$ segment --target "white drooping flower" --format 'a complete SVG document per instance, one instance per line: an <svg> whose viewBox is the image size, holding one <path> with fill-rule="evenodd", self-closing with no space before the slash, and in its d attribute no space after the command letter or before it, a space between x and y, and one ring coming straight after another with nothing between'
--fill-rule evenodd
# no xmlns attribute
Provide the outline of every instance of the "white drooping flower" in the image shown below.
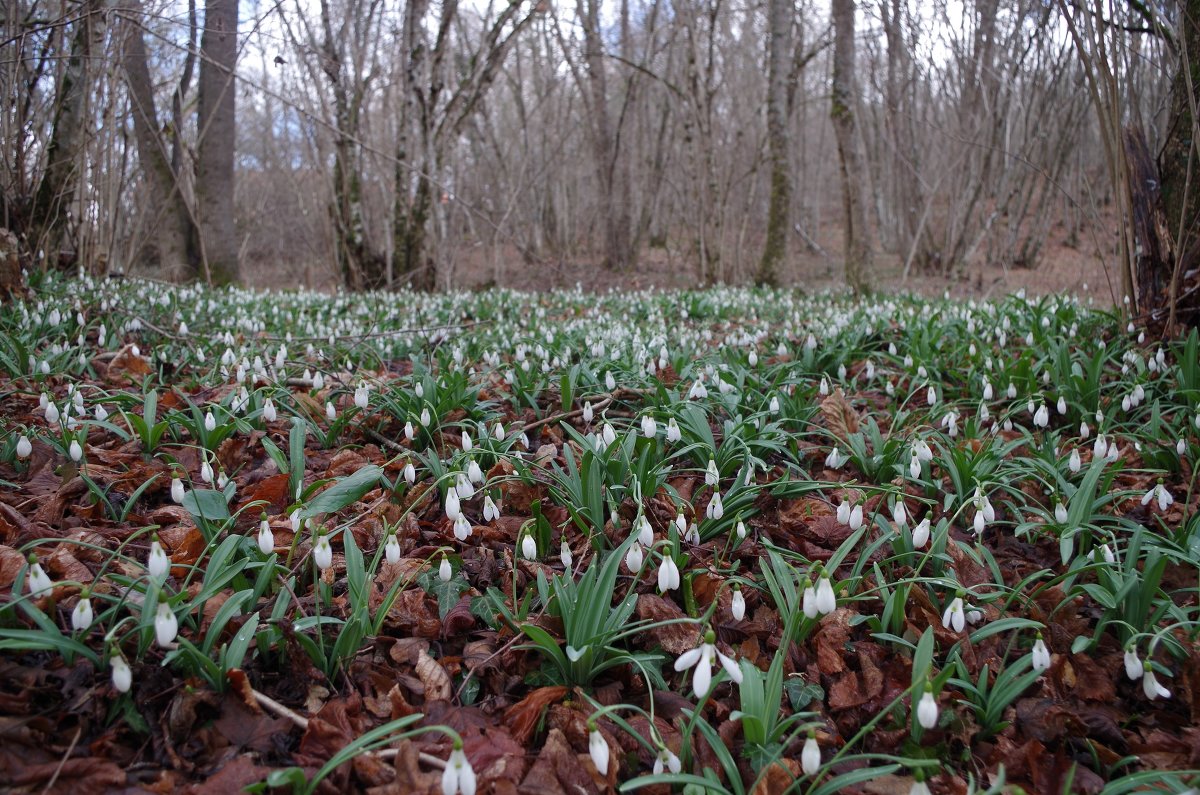
<svg viewBox="0 0 1200 795"><path fill-rule="evenodd" d="M642 432L644 437L649 438L655 438L657 431L657 424L655 420L651 415L648 414L643 416L641 423Z"/></svg>
<svg viewBox="0 0 1200 795"><path fill-rule="evenodd" d="M836 515L837 521L841 524L848 524L850 515L851 507L848 501L844 497L836 510Z"/></svg>
<svg viewBox="0 0 1200 795"><path fill-rule="evenodd" d="M415 429L411 421L406 421L404 428L404 435L407 440L412 442L415 437Z"/></svg>
<svg viewBox="0 0 1200 795"><path fill-rule="evenodd" d="M500 517L500 512L490 495L484 497L483 514L484 521L489 522L494 521Z"/></svg>
<svg viewBox="0 0 1200 795"><path fill-rule="evenodd" d="M216 424L215 418L211 410L208 410L204 418L204 427L206 431L211 432L215 430Z"/></svg>
<svg viewBox="0 0 1200 795"><path fill-rule="evenodd" d="M157 536L153 535L148 556L146 567L151 579L158 581L164 579L167 575L169 568L169 560Z"/></svg>
<svg viewBox="0 0 1200 795"><path fill-rule="evenodd" d="M457 521L461 514L460 502L458 492L453 488L447 489L444 506L445 516L452 521Z"/></svg>
<svg viewBox="0 0 1200 795"><path fill-rule="evenodd" d="M837 470L841 468L848 458L842 455L838 448L835 445L825 459L825 465L831 469Z"/></svg>
<svg viewBox="0 0 1200 795"><path fill-rule="evenodd" d="M262 554L269 555L274 551L275 543L274 535L264 512L260 520L260 524L257 536L257 544Z"/></svg>
<svg viewBox="0 0 1200 795"><path fill-rule="evenodd" d="M672 443L680 441L681 437L681 432L674 417L668 419L666 434L666 439L668 443Z"/></svg>
<svg viewBox="0 0 1200 795"><path fill-rule="evenodd" d="M741 541L745 539L747 532L744 522L739 520L735 528L735 534L738 540Z"/></svg>
<svg viewBox="0 0 1200 795"><path fill-rule="evenodd" d="M1036 427L1044 428L1048 426L1049 422L1049 412L1045 404L1040 404L1034 414L1033 421Z"/></svg>
<svg viewBox="0 0 1200 795"><path fill-rule="evenodd" d="M1076 474L1080 471L1082 463L1078 449L1073 449L1068 461L1068 467L1071 472Z"/></svg>
<svg viewBox="0 0 1200 795"><path fill-rule="evenodd" d="M988 497L984 495L979 487L977 487L973 496L972 502L976 511L973 522L974 529L976 534L981 536L985 530L987 524L995 521L995 513Z"/></svg>
<svg viewBox="0 0 1200 795"><path fill-rule="evenodd" d="M682 766L680 758L669 749L664 747L658 751L652 770L654 775L661 775L664 771L668 771L674 774L681 772Z"/></svg>
<svg viewBox="0 0 1200 795"><path fill-rule="evenodd" d="M268 398L263 403L262 416L265 422L274 422L277 418L277 411L272 399Z"/></svg>
<svg viewBox="0 0 1200 795"><path fill-rule="evenodd" d="M177 636L178 628L178 620L166 602L159 602L154 623L156 640L159 646L166 647L170 645Z"/></svg>
<svg viewBox="0 0 1200 795"><path fill-rule="evenodd" d="M337 417L337 412L335 406L331 401L327 401L325 405L325 414L328 421L333 422Z"/></svg>
<svg viewBox="0 0 1200 795"><path fill-rule="evenodd" d="M88 591L86 589L81 592L80 597L75 606L71 614L72 628L77 632L89 629L94 619L94 613Z"/></svg>
<svg viewBox="0 0 1200 795"><path fill-rule="evenodd" d="M1153 700L1157 698L1169 698L1172 692L1158 682L1153 671L1152 664L1148 658L1143 664L1144 673L1142 679L1143 691L1148 699Z"/></svg>
<svg viewBox="0 0 1200 795"><path fill-rule="evenodd" d="M123 657L118 655L110 658L110 665L112 669L111 680L114 687L118 692L124 693L130 690L132 682L132 673L130 667Z"/></svg>
<svg viewBox="0 0 1200 795"><path fill-rule="evenodd" d="M680 587L681 582L679 569L672 556L669 552L662 555L662 559L658 570L658 587L660 592L666 592ZM637 547L639 546L636 541L633 546Z"/></svg>
<svg viewBox="0 0 1200 795"><path fill-rule="evenodd" d="M736 661L720 652L715 646L715 633L709 628L702 637L702 641L699 646L681 654L674 664L674 671L681 672L694 667L692 683L694 696L699 699L707 695L712 682L712 667L715 660L719 660L720 664L734 682L741 684L743 677L741 670Z"/></svg>
<svg viewBox="0 0 1200 795"><path fill-rule="evenodd" d="M616 437L615 430L611 424L607 422L602 425L601 438L605 447L610 447L615 441Z"/></svg>
<svg viewBox="0 0 1200 795"><path fill-rule="evenodd" d="M920 477L921 473L921 463L915 452L910 456L909 469L910 478L916 479Z"/></svg>
<svg viewBox="0 0 1200 795"><path fill-rule="evenodd" d="M82 447L78 441L73 439L70 443L68 451L70 457L72 461L77 463L81 460L83 453Z"/></svg>
<svg viewBox="0 0 1200 795"><path fill-rule="evenodd" d="M460 500L470 500L474 495L475 491L469 476L465 473L460 472L456 474L454 491L455 491Z"/></svg>
<svg viewBox="0 0 1200 795"><path fill-rule="evenodd" d="M522 538L520 547L522 557L528 560L535 560L537 557L537 547L536 542L531 533L525 533Z"/></svg>
<svg viewBox="0 0 1200 795"><path fill-rule="evenodd" d="M1124 669L1128 679L1135 681L1142 677L1145 669L1142 662L1137 653L1136 646L1131 644L1125 651L1123 661L1124 665Z"/></svg>
<svg viewBox="0 0 1200 795"><path fill-rule="evenodd" d="M1164 511L1173 504L1174 499L1170 492L1165 488L1161 479L1160 479L1157 484L1146 493L1141 500L1143 506L1148 505L1152 500L1156 500L1160 510Z"/></svg>
<svg viewBox="0 0 1200 795"><path fill-rule="evenodd" d="M312 554L315 563L319 570L324 571L328 569L332 566L332 549L327 536L323 530L319 533L314 545Z"/></svg>
<svg viewBox="0 0 1200 795"><path fill-rule="evenodd" d="M746 607L745 600L742 592L740 586L735 585L731 601L731 613L735 620L740 621L744 619Z"/></svg>
<svg viewBox="0 0 1200 795"><path fill-rule="evenodd" d="M369 388L365 383L361 383L355 390L354 397L354 404L361 410L367 409L369 404Z"/></svg>
<svg viewBox="0 0 1200 795"><path fill-rule="evenodd" d="M637 534L638 542L643 546L648 547L652 545L654 537L652 528L647 518L644 514L639 514L633 524L633 531Z"/></svg>
<svg viewBox="0 0 1200 795"><path fill-rule="evenodd" d="M1055 505L1054 514L1055 521L1061 524L1065 524L1068 519L1068 510L1061 500L1057 500Z"/></svg>
<svg viewBox="0 0 1200 795"><path fill-rule="evenodd" d="M810 732L804 744L801 755L801 767L804 774L810 776L814 775L819 771L821 762L821 753L815 737L814 733Z"/></svg>
<svg viewBox="0 0 1200 795"><path fill-rule="evenodd" d="M173 502L177 504L181 504L186 493L185 487L182 481L178 476L171 479L170 490L170 495Z"/></svg>
<svg viewBox="0 0 1200 795"><path fill-rule="evenodd" d="M47 403L44 410L45 414L45 418L48 424L53 425L58 423L61 416L60 411L53 401Z"/></svg>
<svg viewBox="0 0 1200 795"><path fill-rule="evenodd" d="M927 516L913 528L912 535L912 542L915 549L923 548L929 541L931 533L931 523L929 517Z"/></svg>
<svg viewBox="0 0 1200 795"><path fill-rule="evenodd" d="M384 547L385 557L389 564L395 564L399 562L401 558L401 550L395 532L388 532Z"/></svg>
<svg viewBox="0 0 1200 795"><path fill-rule="evenodd" d="M482 484L485 479L481 468L475 460L470 460L467 465L466 473L469 480L472 484Z"/></svg>
<svg viewBox="0 0 1200 795"><path fill-rule="evenodd" d="M937 725L938 715L938 706L935 698L933 692L932 684L926 682L923 695L919 701L917 709L917 716L919 724L925 729L932 729Z"/></svg>
<svg viewBox="0 0 1200 795"><path fill-rule="evenodd" d="M836 609L836 596L827 572L822 572L819 578L815 594L815 606L818 613L824 615L831 613Z"/></svg>
<svg viewBox="0 0 1200 795"><path fill-rule="evenodd" d="M27 582L30 593L34 598L39 598L50 594L53 588L53 582L38 561L35 555L31 554L28 559L29 567L27 578Z"/></svg>
<svg viewBox="0 0 1200 795"><path fill-rule="evenodd" d="M901 500L897 500L893 507L893 519L895 524L899 526L903 526L907 524L907 514L904 502Z"/></svg>
<svg viewBox="0 0 1200 795"><path fill-rule="evenodd" d="M32 452L32 446L30 441L26 435L22 434L18 439L15 450L16 454L19 459L24 459L29 457Z"/></svg>
<svg viewBox="0 0 1200 795"><path fill-rule="evenodd" d="M949 604L943 614L942 619L943 627L958 632L962 632L965 626L965 615L962 595L960 594L954 597Z"/></svg>
<svg viewBox="0 0 1200 795"><path fill-rule="evenodd" d="M416 473L415 466L410 462L405 464L403 471L403 476L406 482L410 485L415 484L416 478Z"/></svg>
<svg viewBox="0 0 1200 795"><path fill-rule="evenodd" d="M809 577L805 582L802 597L802 609L805 616L811 620L816 619L820 614L817 608L816 591Z"/></svg>
<svg viewBox="0 0 1200 795"><path fill-rule="evenodd" d="M564 539L560 545L560 559L565 569L571 569L573 562L573 556L568 542Z"/></svg>
<svg viewBox="0 0 1200 795"><path fill-rule="evenodd" d="M449 582L452 577L452 567L447 557L444 554L439 565L439 570L438 574L439 578L442 582Z"/></svg>
<svg viewBox="0 0 1200 795"><path fill-rule="evenodd" d="M471 524L463 514L459 513L453 524L453 533L456 539L461 542L464 541L473 534L473 528Z"/></svg>
<svg viewBox="0 0 1200 795"><path fill-rule="evenodd" d="M442 795L475 795L477 783L476 775L462 748L462 743L461 739L455 739L453 748L444 768L441 783Z"/></svg>
<svg viewBox="0 0 1200 795"><path fill-rule="evenodd" d="M706 485L715 487L719 482L720 475L715 462L716 461L710 458L705 473L705 481Z"/></svg>
<svg viewBox="0 0 1200 795"><path fill-rule="evenodd" d="M706 515L709 519L716 520L720 520L723 516L723 504L721 496L719 492L714 492L712 498L708 504L706 510Z"/></svg>
<svg viewBox="0 0 1200 795"><path fill-rule="evenodd" d="M1051 655L1043 639L1041 632L1038 632L1035 643L1031 651L1032 667L1035 671L1046 671L1051 665Z"/></svg>
<svg viewBox="0 0 1200 795"><path fill-rule="evenodd" d="M602 776L607 776L610 757L610 749L607 742L593 723L589 723L589 754L596 768Z"/></svg>
<svg viewBox="0 0 1200 795"><path fill-rule="evenodd" d="M636 575L640 570L644 561L644 553L641 545L635 540L627 552L625 558L625 564L629 572Z"/></svg>
<svg viewBox="0 0 1200 795"><path fill-rule="evenodd" d="M593 407L590 401L586 402L581 412L581 416L585 424L589 424L592 422L594 415Z"/></svg>

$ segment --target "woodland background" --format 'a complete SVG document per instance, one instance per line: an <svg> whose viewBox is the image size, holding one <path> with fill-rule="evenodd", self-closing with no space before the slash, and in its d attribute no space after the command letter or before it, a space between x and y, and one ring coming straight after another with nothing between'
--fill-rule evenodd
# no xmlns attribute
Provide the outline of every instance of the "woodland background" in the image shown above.
<svg viewBox="0 0 1200 795"><path fill-rule="evenodd" d="M831 0L599 0L461 3L456 0L186 0L6 0L0 30L0 224L13 232L23 263L255 284L436 289L498 285L637 286L749 281L805 285L844 280L856 289L906 279L971 278L976 287L1034 282L1041 267L1051 288L1082 289L1152 307L1186 296L1195 213L1191 176L1196 86L1188 53L1196 48L1199 3L1102 0Z"/></svg>

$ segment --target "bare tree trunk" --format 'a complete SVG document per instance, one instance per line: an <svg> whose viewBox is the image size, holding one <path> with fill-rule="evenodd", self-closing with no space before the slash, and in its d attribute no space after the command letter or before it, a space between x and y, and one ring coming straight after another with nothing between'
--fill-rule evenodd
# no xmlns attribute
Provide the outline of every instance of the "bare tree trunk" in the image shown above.
<svg viewBox="0 0 1200 795"><path fill-rule="evenodd" d="M46 146L46 167L37 189L31 214L30 236L27 242L34 251L42 250L44 263L57 267L63 254L61 250L68 231L68 209L74 200L78 173L79 158L85 144L88 122L87 110L92 56L103 35L103 19L101 12L102 0L86 0L72 32L70 54L55 96L53 124L50 139Z"/></svg>
<svg viewBox="0 0 1200 795"><path fill-rule="evenodd" d="M199 78L198 116L199 138L197 150L196 205L200 229L201 249L207 277L215 284L237 282L240 278L234 199L234 159L236 143L236 87L234 75L237 55L237 28L238 0L208 0L205 11L204 30L201 40L202 59Z"/></svg>
<svg viewBox="0 0 1200 795"><path fill-rule="evenodd" d="M867 224L867 206L865 166L856 124L857 84L855 73L855 0L832 0L832 14L835 31L831 117L837 141L843 187L845 219L845 279L856 294L862 292L872 265L872 247L870 230Z"/></svg>
<svg viewBox="0 0 1200 795"><path fill-rule="evenodd" d="M189 253L189 242L195 231L179 186L178 175L168 159L166 145L161 135L154 98L154 86L150 75L142 30L132 22L125 21L123 61L129 94L139 160L146 186L147 206L153 220L150 227L153 231L147 243L147 259L164 270L169 278L186 278L195 275L196 260Z"/></svg>
<svg viewBox="0 0 1200 795"><path fill-rule="evenodd" d="M790 181L788 152L787 71L786 59L791 49L792 29L794 8L791 0L768 0L768 55L767 132L771 171L771 183L765 246L759 265L756 280L758 284L778 284L779 269L786 259L790 214Z"/></svg>

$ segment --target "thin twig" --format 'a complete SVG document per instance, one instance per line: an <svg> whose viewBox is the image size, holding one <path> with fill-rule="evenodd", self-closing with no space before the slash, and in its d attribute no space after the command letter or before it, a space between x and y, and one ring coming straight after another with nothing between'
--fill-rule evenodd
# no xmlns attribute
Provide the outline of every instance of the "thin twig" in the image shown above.
<svg viewBox="0 0 1200 795"><path fill-rule="evenodd" d="M258 703L279 717L283 717L293 722L297 727L307 730L309 724L309 720L289 708L266 695L252 688L251 692Z"/></svg>
<svg viewBox="0 0 1200 795"><path fill-rule="evenodd" d="M42 791L43 795L52 789L78 741L81 735L82 729L82 725L78 726L74 737L51 777Z"/></svg>

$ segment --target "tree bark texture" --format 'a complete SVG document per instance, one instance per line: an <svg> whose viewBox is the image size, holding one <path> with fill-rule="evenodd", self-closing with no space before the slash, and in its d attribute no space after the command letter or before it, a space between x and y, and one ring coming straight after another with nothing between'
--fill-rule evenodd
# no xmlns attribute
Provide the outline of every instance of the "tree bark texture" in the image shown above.
<svg viewBox="0 0 1200 795"><path fill-rule="evenodd" d="M847 283L855 293L863 292L866 278L872 267L872 242L867 220L868 211L867 178L856 122L857 84L855 72L855 0L832 0L832 14L835 30L831 116L837 142L844 199L845 227L845 276Z"/></svg>
<svg viewBox="0 0 1200 795"><path fill-rule="evenodd" d="M197 150L196 206L199 223L202 255L209 279L216 284L236 283L240 278L234 196L234 162L236 143L236 81L238 0L209 0L206 5L201 46L202 58L199 77L198 115L199 139Z"/></svg>

